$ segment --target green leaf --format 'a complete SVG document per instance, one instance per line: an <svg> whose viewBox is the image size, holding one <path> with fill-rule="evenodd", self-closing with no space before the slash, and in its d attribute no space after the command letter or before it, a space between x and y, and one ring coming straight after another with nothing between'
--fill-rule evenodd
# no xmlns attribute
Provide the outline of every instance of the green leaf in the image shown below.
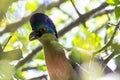
<svg viewBox="0 0 120 80"><path fill-rule="evenodd" d="M119 53L120 53L120 44L118 42L114 42L114 44L113 42L111 46L113 50L114 50L116 54Z"/></svg>
<svg viewBox="0 0 120 80"><path fill-rule="evenodd" d="M119 63L120 65L120 55L118 55L115 59L115 63L118 65L116 66L120 66Z"/></svg>
<svg viewBox="0 0 120 80"><path fill-rule="evenodd" d="M18 60L22 58L22 51L20 49L17 49L9 51L3 53L3 59L10 60L11 61Z"/></svg>
<svg viewBox="0 0 120 80"><path fill-rule="evenodd" d="M45 59L44 54L44 52L42 51L34 58L38 59L43 60Z"/></svg>
<svg viewBox="0 0 120 80"><path fill-rule="evenodd" d="M76 34L75 38L74 36L73 44L74 46L87 50L92 50L93 51L100 48L101 46L101 42L100 44L101 38L101 37L84 29L83 32L84 33L86 33L84 35Z"/></svg>
<svg viewBox="0 0 120 80"><path fill-rule="evenodd" d="M9 61L5 60L0 60L0 80L10 80L14 74L15 72L15 70L13 66L9 64Z"/></svg>
<svg viewBox="0 0 120 80"><path fill-rule="evenodd" d="M47 69L48 68L44 65L40 66L38 66L38 69L41 71L46 71Z"/></svg>
<svg viewBox="0 0 120 80"><path fill-rule="evenodd" d="M120 6L116 6L115 9L115 15L117 19L117 21L120 17Z"/></svg>
<svg viewBox="0 0 120 80"><path fill-rule="evenodd" d="M38 0L27 0L26 10L27 9L29 11L35 11L37 8L39 4Z"/></svg>
<svg viewBox="0 0 120 80"><path fill-rule="evenodd" d="M72 48L71 53L69 57L70 57L70 61L71 60L74 62L76 62L80 64L84 62L88 62L91 58L90 53L90 51L85 50L81 48L73 47Z"/></svg>
<svg viewBox="0 0 120 80"><path fill-rule="evenodd" d="M119 4L120 4L120 0L106 0L107 3L111 5L115 6Z"/></svg>

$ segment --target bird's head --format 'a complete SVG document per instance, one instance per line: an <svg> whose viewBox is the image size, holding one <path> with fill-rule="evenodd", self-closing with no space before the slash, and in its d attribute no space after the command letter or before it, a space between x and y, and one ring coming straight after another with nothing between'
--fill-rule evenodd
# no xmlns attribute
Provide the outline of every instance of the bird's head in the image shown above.
<svg viewBox="0 0 120 80"><path fill-rule="evenodd" d="M46 15L42 13L36 13L33 15L32 16L30 19L30 23L32 28L32 31L29 36L29 40L31 41L37 39L42 38L42 36L44 36L46 34L52 34L56 37L54 38L58 38L58 37L55 26L51 19ZM45 36L48 37L50 36Z"/></svg>

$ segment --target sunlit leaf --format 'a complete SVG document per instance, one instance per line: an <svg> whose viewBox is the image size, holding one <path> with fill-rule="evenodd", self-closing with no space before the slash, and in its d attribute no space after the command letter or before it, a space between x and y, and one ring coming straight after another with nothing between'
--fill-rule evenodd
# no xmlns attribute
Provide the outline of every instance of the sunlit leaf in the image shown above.
<svg viewBox="0 0 120 80"><path fill-rule="evenodd" d="M23 71L22 73L21 71L21 74L23 77L27 75L27 71Z"/></svg>
<svg viewBox="0 0 120 80"><path fill-rule="evenodd" d="M7 23L7 21L5 17L3 20L2 18L2 21L0 23L0 29L2 27L6 27Z"/></svg>
<svg viewBox="0 0 120 80"><path fill-rule="evenodd" d="M15 72L15 71L13 66L9 64L7 60L0 60L0 80L10 80L14 74Z"/></svg>
<svg viewBox="0 0 120 80"><path fill-rule="evenodd" d="M45 59L44 55L44 52L42 51L34 58L44 60Z"/></svg>
<svg viewBox="0 0 120 80"><path fill-rule="evenodd" d="M112 26L108 29L107 30L108 34L108 38L112 38L111 37L114 31L114 28L116 27Z"/></svg>
<svg viewBox="0 0 120 80"><path fill-rule="evenodd" d="M47 69L48 68L44 65L40 65L42 66L38 66L38 69L42 71L46 71Z"/></svg>
<svg viewBox="0 0 120 80"><path fill-rule="evenodd" d="M120 6L116 6L115 9L115 15L118 20L120 17Z"/></svg>
<svg viewBox="0 0 120 80"><path fill-rule="evenodd" d="M100 42L101 38L97 35L93 33L87 32L89 31L84 30L83 32L85 33L82 37L80 34L76 34L76 35L73 41L73 44L78 47L88 50L93 50L93 51L99 48L100 48L101 44L100 46Z"/></svg>
<svg viewBox="0 0 120 80"><path fill-rule="evenodd" d="M22 51L19 49L15 49L17 50L13 50L2 53L4 54L3 59L10 60L10 61L13 60L11 61L16 60L20 60L18 59L22 58Z"/></svg>
<svg viewBox="0 0 120 80"><path fill-rule="evenodd" d="M16 71L15 78L19 79L24 80L25 78L22 73L21 70L22 69L19 69Z"/></svg>
<svg viewBox="0 0 120 80"><path fill-rule="evenodd" d="M116 5L120 4L120 0L106 0L108 4L116 6L114 5Z"/></svg>
<svg viewBox="0 0 120 80"><path fill-rule="evenodd" d="M36 0L27 0L27 2L26 9L30 11L35 11L37 9L38 5L38 1Z"/></svg>
<svg viewBox="0 0 120 80"><path fill-rule="evenodd" d="M86 62L90 61L91 57L91 55L90 57L91 52L80 48L74 47L72 47L70 58L73 62L76 62L80 64Z"/></svg>
<svg viewBox="0 0 120 80"><path fill-rule="evenodd" d="M106 14L101 16L96 17L96 22L97 26L100 26L104 24L108 21L108 16Z"/></svg>

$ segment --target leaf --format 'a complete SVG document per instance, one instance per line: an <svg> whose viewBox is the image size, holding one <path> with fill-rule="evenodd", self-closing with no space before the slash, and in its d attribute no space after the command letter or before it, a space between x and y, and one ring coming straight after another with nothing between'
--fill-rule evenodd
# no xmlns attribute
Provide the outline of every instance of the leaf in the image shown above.
<svg viewBox="0 0 120 80"><path fill-rule="evenodd" d="M115 59L115 63L118 65L116 66L120 66L119 63L120 65L120 55L118 55Z"/></svg>
<svg viewBox="0 0 120 80"><path fill-rule="evenodd" d="M111 5L115 6L119 4L120 4L120 0L106 0L107 3Z"/></svg>
<svg viewBox="0 0 120 80"><path fill-rule="evenodd" d="M46 71L47 69L48 68L44 65L39 65L38 68L40 71Z"/></svg>
<svg viewBox="0 0 120 80"><path fill-rule="evenodd" d="M70 59L74 62L76 62L80 64L86 62L90 61L91 57L90 55L90 51L85 50L80 48L74 47L72 47L72 50L70 51L72 51L69 57L70 57Z"/></svg>
<svg viewBox="0 0 120 80"><path fill-rule="evenodd" d="M83 33L86 33L81 35L81 32L80 34L76 34L76 35L73 41L73 45L80 48L87 50L90 50L95 51L95 50L100 48L101 47L100 43L101 39L100 36L97 35L86 30L83 30Z"/></svg>
<svg viewBox="0 0 120 80"><path fill-rule="evenodd" d="M10 80L14 74L15 72L15 70L13 66L9 64L9 61L5 60L0 60L0 80Z"/></svg>
<svg viewBox="0 0 120 80"><path fill-rule="evenodd" d="M3 53L3 57L1 58L8 60L13 60L11 61L16 60L20 60L18 59L22 58L22 51L19 49L14 50L8 51Z"/></svg>
<svg viewBox="0 0 120 80"><path fill-rule="evenodd" d="M44 60L45 59L44 54L44 52L42 51L38 54L37 55L35 58L36 59Z"/></svg>
<svg viewBox="0 0 120 80"><path fill-rule="evenodd" d="M117 21L120 17L120 6L116 6L115 9L115 15L117 19Z"/></svg>
<svg viewBox="0 0 120 80"><path fill-rule="evenodd" d="M103 25L104 24L108 21L108 17L105 13L104 15L96 17L95 19L96 21L96 25L99 26ZM88 24L88 26L89 26L89 25Z"/></svg>
<svg viewBox="0 0 120 80"><path fill-rule="evenodd" d="M36 0L27 0L27 2L26 9L30 11L35 11L37 9L38 5L38 1Z"/></svg>
<svg viewBox="0 0 120 80"><path fill-rule="evenodd" d="M120 44L118 42L114 42L114 44L113 42L111 46L112 48L115 52L116 54L120 53Z"/></svg>

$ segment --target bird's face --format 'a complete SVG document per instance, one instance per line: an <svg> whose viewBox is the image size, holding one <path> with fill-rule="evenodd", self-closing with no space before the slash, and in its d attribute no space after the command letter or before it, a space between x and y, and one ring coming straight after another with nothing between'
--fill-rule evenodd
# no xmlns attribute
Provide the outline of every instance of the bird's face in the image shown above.
<svg viewBox="0 0 120 80"><path fill-rule="evenodd" d="M48 33L54 34L54 32L47 26L49 25L41 24L35 27L38 27L30 33L29 38L30 41L37 39L44 37L42 36ZM47 36L46 37L47 39Z"/></svg>
<svg viewBox="0 0 120 80"><path fill-rule="evenodd" d="M30 20L30 23L32 27L32 31L29 36L29 39L30 41L41 38L46 34L50 34L48 33L54 34L55 37L58 38L56 30L54 25L52 21L47 15L41 13L37 13L33 15ZM46 38L47 40L47 35Z"/></svg>

